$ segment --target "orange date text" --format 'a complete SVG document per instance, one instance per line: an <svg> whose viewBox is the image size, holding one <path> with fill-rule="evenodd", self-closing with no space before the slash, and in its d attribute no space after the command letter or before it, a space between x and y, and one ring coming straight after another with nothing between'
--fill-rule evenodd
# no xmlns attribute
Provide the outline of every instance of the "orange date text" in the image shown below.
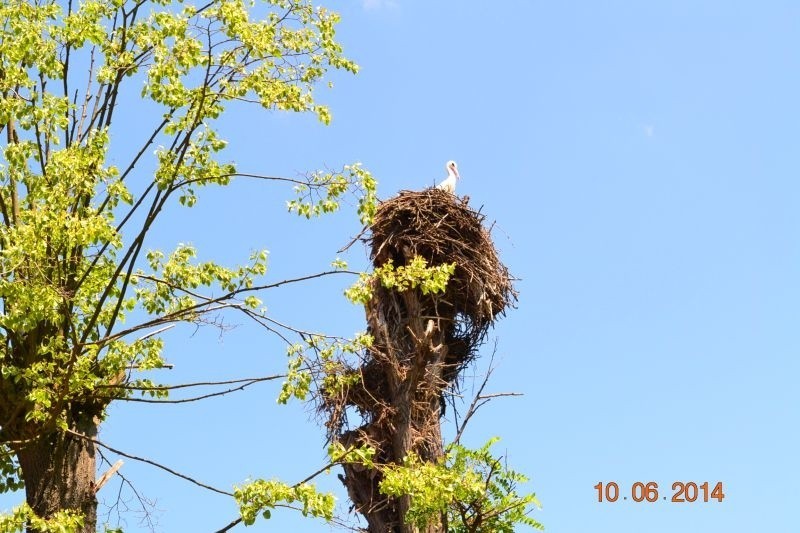
<svg viewBox="0 0 800 533"><path fill-rule="evenodd" d="M593 488L597 490L597 502L616 502L620 500L629 500L635 502L655 502L659 500L666 501L669 496L669 502L678 503L707 502L714 500L721 503L725 496L722 481L713 485L708 482L697 483L691 481L687 482L677 481L672 484L671 492L667 495L660 494L658 483L653 481L647 482L634 482L627 493L617 482L611 481L609 482L600 482Z"/></svg>

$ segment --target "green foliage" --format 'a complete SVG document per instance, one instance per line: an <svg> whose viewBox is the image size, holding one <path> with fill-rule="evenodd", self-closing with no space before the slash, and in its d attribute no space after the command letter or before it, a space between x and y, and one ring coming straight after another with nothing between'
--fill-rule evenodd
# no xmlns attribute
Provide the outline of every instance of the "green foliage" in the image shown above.
<svg viewBox="0 0 800 533"><path fill-rule="evenodd" d="M310 390L312 378L312 374L304 365L306 361L303 352L304 348L302 344L294 344L287 347L287 355L289 359L286 379L282 385L277 401L281 404L286 404L293 396L301 401L305 400Z"/></svg>
<svg viewBox="0 0 800 533"><path fill-rule="evenodd" d="M321 376L320 388L327 394L335 394L360 381L360 376L349 372L346 356L358 353L372 345L373 337L365 333L359 333L351 340L312 335L305 336L304 342L291 345L286 349L289 359L287 377L282 385L277 403L285 404L293 397L304 401L310 391L315 376Z"/></svg>
<svg viewBox="0 0 800 533"><path fill-rule="evenodd" d="M0 295L4 312L0 316L0 340L7 346L28 338L26 346L0 353L3 370L0 385L22 393L26 421L65 425L66 407L71 401L87 399L130 367L143 371L164 366L161 341L135 337L168 322L202 323L205 314L236 306L252 311L262 304L255 294L245 294L266 271L266 252L256 252L247 265L229 268L210 262L195 263L196 250L181 244L169 256L151 249L142 265L145 238L170 198L187 207L196 205L198 188L209 184L226 185L238 172L233 164L219 159L226 146L213 125L231 101L251 100L268 109L315 113L326 124L330 119L330 110L314 101L314 86L332 68L356 73L357 65L345 57L334 37L338 14L313 5L310 0L263 0L264 10L242 0L214 0L200 7L177 1L86 0L65 11L64 2L11 0L0 6L0 128L8 141L0 147ZM108 163L108 153L115 130L114 111L117 99L134 96L133 88L162 109L163 122L148 139L120 138L134 154L139 149L131 143L142 142L140 153L119 167ZM347 191L359 196L358 214L365 221L375 212L375 179L357 163L338 174L313 174L304 191L322 199L320 203L297 204L300 211L330 212ZM139 175L134 168L150 144L155 144L156 173ZM123 329L125 318L142 310L152 319ZM220 288L224 296L209 298L201 290ZM134 195L127 184L139 179ZM110 395L126 397L124 389ZM143 220L137 229L132 220Z"/></svg>
<svg viewBox="0 0 800 533"><path fill-rule="evenodd" d="M296 502L302 505L300 509L303 515L323 518L327 520L332 520L336 500L332 494L318 492L314 485L306 483L291 486L277 480L256 480L234 490L234 497L239 507L241 516L245 525L252 525L260 513L266 519L270 519L272 510L279 506L287 506L295 509Z"/></svg>
<svg viewBox="0 0 800 533"><path fill-rule="evenodd" d="M192 260L196 257L196 251L193 247L181 244L164 262L164 253L157 250L146 253L151 272L138 271L129 281L138 288L135 291L136 299L149 314L174 317L179 317L183 320L192 321L198 317L203 306L208 303L207 299L192 294L192 290L202 287L217 286L230 295L253 288L255 279L266 274L268 253L264 250L251 254L251 264L231 269L223 267L213 262L192 264ZM260 305L259 300L245 300L245 306L254 309Z"/></svg>
<svg viewBox="0 0 800 533"><path fill-rule="evenodd" d="M19 465L11 451L4 445L0 445L0 494L11 491L18 490L24 488L24 484L22 480Z"/></svg>
<svg viewBox="0 0 800 533"><path fill-rule="evenodd" d="M328 448L328 455L332 464L347 463L354 463L362 465L367 468L372 469L376 466L374 460L376 449L370 446L354 446L347 448L338 441L333 441Z"/></svg>
<svg viewBox="0 0 800 533"><path fill-rule="evenodd" d="M415 256L407 266L394 267L393 262L390 260L380 267L376 268L372 274L361 274L358 281L344 292L347 299L354 303L366 304L371 298L373 291L372 287L376 279L384 288L396 290L400 292L419 287L423 294L435 294L444 292L448 281L455 271L455 263L450 263L429 267L426 260L420 256Z"/></svg>
<svg viewBox="0 0 800 533"><path fill-rule="evenodd" d="M304 482L293 485L289 485L277 480L256 480L234 489L234 497L240 509L240 514L245 525L252 525L260 513L265 520L271 518L272 511L277 507L285 507L300 510L303 515L322 518L328 521L332 520L335 504L335 498L332 494L319 492L314 485ZM330 463L325 470L329 472L331 466L346 462L356 462L371 467L375 466L373 460L376 450L368 446L345 448L340 443L332 443L328 448Z"/></svg>
<svg viewBox="0 0 800 533"><path fill-rule="evenodd" d="M326 213L335 212L339 207L339 200L345 193L353 187L359 198L357 211L362 223L367 225L371 224L377 208L377 182L371 174L362 167L360 163L345 166L342 172L326 172L320 171L312 173L306 183L297 184L294 188L298 198L287 202L287 209L307 218L316 217Z"/></svg>
<svg viewBox="0 0 800 533"><path fill-rule="evenodd" d="M528 516L531 505L539 507L539 503L534 494L520 495L516 492L516 484L527 481L526 477L505 467L498 458L492 456L488 449L498 439L492 439L478 450L469 450L457 444L450 445L443 462L437 464L421 461L415 454L409 454L402 465L389 465L384 468L379 490L386 495L397 497L409 495L411 502L406 521L420 527L437 522L442 515L446 515L449 533L514 533L516 525L525 525L541 530L543 525Z"/></svg>
<svg viewBox="0 0 800 533"><path fill-rule="evenodd" d="M80 514L70 510L57 512L54 516L46 520L37 516L29 506L25 503L14 509L11 513L0 515L0 533L23 533L27 531L36 531L40 533L79 533L82 529L84 520Z"/></svg>

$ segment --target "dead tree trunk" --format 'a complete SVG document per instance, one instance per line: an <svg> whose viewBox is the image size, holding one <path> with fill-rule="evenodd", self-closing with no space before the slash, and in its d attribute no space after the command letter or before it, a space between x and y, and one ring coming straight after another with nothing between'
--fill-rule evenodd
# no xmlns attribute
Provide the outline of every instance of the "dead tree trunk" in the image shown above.
<svg viewBox="0 0 800 533"><path fill-rule="evenodd" d="M443 294L425 294L419 287L400 290L384 287L377 281L372 285L373 296L366 306L367 330L375 339L361 367L353 370L361 376L361 384L350 389L344 398L326 398L324 407L328 410L330 438L348 446L356 444L369 445L377 450L376 464L400 464L411 451L424 461L435 462L445 456L440 421L444 395L457 381L460 371L473 359L490 325L516 297L508 271L499 261L481 215L469 209L467 203L444 191L430 189L419 192L405 191L380 206L371 229L372 260L376 268L391 262L396 267L407 266L416 257L424 257L429 267L454 262L458 265ZM446 530L446 516L420 530L404 520L412 501L409 496L390 498L380 493L381 469L370 470L359 464L346 464L342 478L355 509L365 517L370 533L439 533ZM354 406L364 422L359 426L351 427L343 414L347 406Z"/></svg>

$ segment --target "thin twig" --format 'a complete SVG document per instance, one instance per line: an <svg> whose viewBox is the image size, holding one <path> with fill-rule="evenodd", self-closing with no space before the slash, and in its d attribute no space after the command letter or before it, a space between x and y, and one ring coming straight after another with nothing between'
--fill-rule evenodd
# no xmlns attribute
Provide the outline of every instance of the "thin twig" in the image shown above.
<svg viewBox="0 0 800 533"><path fill-rule="evenodd" d="M285 373L267 376L252 378L244 378L232 380L217 381L197 382L174 385L168 385L149 387L145 387L125 385L98 385L98 388L102 387L109 388L120 388L130 390L159 391L173 390L177 389L194 387L209 386L214 386L264 381L272 380L286 377Z"/></svg>
<svg viewBox="0 0 800 533"><path fill-rule="evenodd" d="M209 398L226 395L230 393L243 390L253 384L269 380L277 379L281 377L285 377L285 375L279 375L263 378L259 378L248 381L237 387L193 397L173 400L166 399L162 400L158 400L143 398L117 398L113 397L97 396L97 398L103 399L134 402L158 404L173 404L188 403L198 401ZM138 390L149 391L156 390L151 388L139 387Z"/></svg>
<svg viewBox="0 0 800 533"><path fill-rule="evenodd" d="M496 393L483 395L483 392L495 368L493 365L495 352L493 352L487 372L464 417L460 425L456 422L458 430L453 442L458 444L468 422L483 405L495 398L513 396L521 396L524 394L515 392L507 393Z"/></svg>
<svg viewBox="0 0 800 533"><path fill-rule="evenodd" d="M198 486L217 493L228 496L233 497L232 493L214 487L201 482L189 476L180 473L166 466L146 458L141 457L126 453L120 450L114 448L98 440L81 433L66 428L67 433L102 447L118 455L154 466L182 479L186 480Z"/></svg>

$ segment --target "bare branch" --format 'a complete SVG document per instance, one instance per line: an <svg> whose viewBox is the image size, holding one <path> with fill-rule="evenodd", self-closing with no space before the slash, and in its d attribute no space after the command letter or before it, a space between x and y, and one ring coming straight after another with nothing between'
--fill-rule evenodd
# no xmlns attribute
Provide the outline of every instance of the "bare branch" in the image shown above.
<svg viewBox="0 0 800 533"><path fill-rule="evenodd" d="M214 386L230 384L235 384L249 382L257 382L270 380L287 377L284 374L270 376L221 381L207 382L199 382L167 386L145 387L140 387L125 385L98 385L98 388L121 388L131 390L151 390L158 391L171 390L194 387L207 386Z"/></svg>
<svg viewBox="0 0 800 533"><path fill-rule="evenodd" d="M314 185L308 180L304 180L282 177L270 176L248 173L237 173L222 174L215 176L186 180L180 182L176 182L173 187L177 188L197 182L209 182L220 179L227 178L239 177L270 181L276 181L308 186Z"/></svg>
<svg viewBox="0 0 800 533"><path fill-rule="evenodd" d="M147 528L153 533L157 530L150 509L156 510L155 503L142 495L125 475L118 471L117 474L121 481L116 496L116 501L111 505L107 505L108 509L106 516L110 520L112 512L116 509L117 523L119 526L122 516L121 504L125 507L124 512L132 510L122 496L123 489L126 485L133 494L139 505L142 516L140 520L140 524L146 524ZM104 464L111 466L112 464L100 448L98 454Z"/></svg>
<svg viewBox="0 0 800 533"><path fill-rule="evenodd" d="M483 392L495 368L494 365L495 352L493 352L490 361L489 367L479 388L472 401L460 425L456 422L457 432L453 442L458 444L469 421L481 407L493 399L499 397L522 396L522 393L496 393L483 395Z"/></svg>
<svg viewBox="0 0 800 533"><path fill-rule="evenodd" d="M332 270L290 279L286 279L278 282L256 286L240 288L217 297L199 297L203 300L194 305L166 314L148 321L107 336L95 341L85 342L84 345L98 344L102 345L114 340L124 337L132 333L164 324L181 321L187 316L199 314L207 314L213 311L228 308L241 308L240 303L232 304L227 302L242 294L275 288L285 285L298 283L309 280L335 275L343 274L358 275L357 272L346 270ZM215 304L221 304L216 307L210 307Z"/></svg>
<svg viewBox="0 0 800 533"><path fill-rule="evenodd" d="M173 475L188 481L202 488L227 496L233 497L232 493L214 487L201 482L189 476L180 473L166 466L146 458L141 457L126 453L120 450L114 448L98 440L81 433L66 428L67 433L102 447L118 455L137 461L152 465Z"/></svg>
<svg viewBox="0 0 800 533"><path fill-rule="evenodd" d="M261 378L257 378L244 382L240 386L231 388L224 390L193 397L173 400L166 399L161 400L142 398L120 398L109 396L104 396L98 395L97 397L102 399L134 402L158 404L176 404L194 402L213 397L221 396L242 390L254 384L265 381L286 377L285 375L277 375ZM155 387L151 388L139 387L134 388L138 390L146 391L165 390L165 387ZM133 389L134 387L122 387L124 388Z"/></svg>
<svg viewBox="0 0 800 533"><path fill-rule="evenodd" d="M224 533L230 530L237 525L243 521L241 517L234 520L227 525L215 532L216 533Z"/></svg>

